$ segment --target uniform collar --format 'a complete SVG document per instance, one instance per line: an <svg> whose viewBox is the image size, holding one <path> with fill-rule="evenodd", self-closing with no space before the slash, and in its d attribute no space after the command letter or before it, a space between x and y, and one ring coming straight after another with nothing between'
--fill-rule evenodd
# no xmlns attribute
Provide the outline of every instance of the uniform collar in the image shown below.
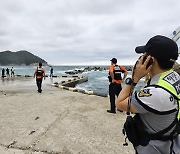
<svg viewBox="0 0 180 154"><path fill-rule="evenodd" d="M157 83L159 79L162 74L167 73L173 71L172 69L169 70L162 73L160 73L154 76L151 80L150 85L157 84Z"/></svg>

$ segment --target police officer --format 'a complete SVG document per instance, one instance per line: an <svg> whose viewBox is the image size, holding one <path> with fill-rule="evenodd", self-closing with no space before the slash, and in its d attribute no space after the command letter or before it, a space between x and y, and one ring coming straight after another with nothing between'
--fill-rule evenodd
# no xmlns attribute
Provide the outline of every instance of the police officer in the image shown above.
<svg viewBox="0 0 180 154"><path fill-rule="evenodd" d="M9 68L7 68L6 71L6 75L8 78L9 74Z"/></svg>
<svg viewBox="0 0 180 154"><path fill-rule="evenodd" d="M117 59L115 58L113 58L109 61L111 61L111 66L109 66L109 76L108 76L110 84L109 87L110 104L110 110L107 110L108 113L116 113L115 98L115 96L118 96L122 88L121 83L123 82L127 75L127 71L123 66L117 65ZM125 74L124 75L122 79L121 73Z"/></svg>
<svg viewBox="0 0 180 154"><path fill-rule="evenodd" d="M39 67L36 68L34 75L35 78L36 76L36 82L38 89L37 91L40 93L42 92L41 86L42 88L42 84L43 76L45 80L45 70L42 66L42 63L39 63Z"/></svg>
<svg viewBox="0 0 180 154"><path fill-rule="evenodd" d="M53 76L53 67L51 65L50 74L50 78L54 77Z"/></svg>
<svg viewBox="0 0 180 154"><path fill-rule="evenodd" d="M14 77L15 75L15 70L12 66L11 71L11 77Z"/></svg>
<svg viewBox="0 0 180 154"><path fill-rule="evenodd" d="M2 78L6 77L5 76L5 69L3 67L2 72Z"/></svg>
<svg viewBox="0 0 180 154"><path fill-rule="evenodd" d="M137 62L134 68L132 78L126 78L126 83L118 97L116 104L117 108L126 111L130 106L130 111L135 113L136 118L134 122L138 130L135 134L138 134L139 130L142 130L140 135L138 137L138 141L143 141L137 143L134 147L138 154L169 154L171 153L176 154L180 153L180 138L178 128L178 121L180 118L180 112L178 112L179 101L180 97L180 75L171 69L178 57L178 47L176 43L172 40L164 36L158 35L153 37L149 40L145 46L140 46L135 49L137 53L145 53L141 57ZM151 79L148 86L144 87L142 90L133 93L131 99L128 97L132 89L140 80L142 78L148 74L149 73ZM140 126L136 125L137 122L141 122ZM142 135L143 131L145 135Z"/></svg>

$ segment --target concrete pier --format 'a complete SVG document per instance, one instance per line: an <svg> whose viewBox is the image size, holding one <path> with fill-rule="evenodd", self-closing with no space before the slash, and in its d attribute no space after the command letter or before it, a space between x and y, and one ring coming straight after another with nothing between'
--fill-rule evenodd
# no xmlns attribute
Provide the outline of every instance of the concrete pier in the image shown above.
<svg viewBox="0 0 180 154"><path fill-rule="evenodd" d="M90 95L86 95L64 90L50 86L51 81L48 77L43 84L43 91L40 95L37 90L34 80L31 78L27 78L23 80L5 81L0 83L1 90L0 95L0 154L130 154L135 153L130 143L128 147L123 147L124 139L122 132L122 127L126 117L126 113L109 114L105 111L109 108L109 99L106 97L101 97Z"/></svg>
<svg viewBox="0 0 180 154"><path fill-rule="evenodd" d="M80 76L73 76L73 78L71 79L65 80L67 81L57 82L53 83L52 86L57 87L61 89L69 90L75 92L77 92L89 95L95 95L103 97L108 97L108 95L106 94L104 94L92 91L93 90L86 90L74 88L75 86L75 85L85 82L89 81L88 80L88 78L83 76L79 77Z"/></svg>

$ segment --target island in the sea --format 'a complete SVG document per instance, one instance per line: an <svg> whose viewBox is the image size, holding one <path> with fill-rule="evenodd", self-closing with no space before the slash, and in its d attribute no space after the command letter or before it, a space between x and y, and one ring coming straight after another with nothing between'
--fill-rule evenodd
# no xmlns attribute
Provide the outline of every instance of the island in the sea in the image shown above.
<svg viewBox="0 0 180 154"><path fill-rule="evenodd" d="M45 65L47 65L47 62L41 58L25 50L21 50L21 51L14 52L10 51L6 51L0 52L0 65L4 66L5 65L36 65L36 64L41 62L42 63Z"/></svg>

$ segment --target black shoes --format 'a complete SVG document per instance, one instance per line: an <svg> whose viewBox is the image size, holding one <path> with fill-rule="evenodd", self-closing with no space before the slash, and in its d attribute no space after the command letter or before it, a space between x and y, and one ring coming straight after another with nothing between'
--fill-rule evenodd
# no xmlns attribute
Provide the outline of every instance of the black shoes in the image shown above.
<svg viewBox="0 0 180 154"><path fill-rule="evenodd" d="M117 109L117 111L122 112L124 111Z"/></svg>
<svg viewBox="0 0 180 154"><path fill-rule="evenodd" d="M37 90L39 94L40 92L41 94L42 90Z"/></svg>
<svg viewBox="0 0 180 154"><path fill-rule="evenodd" d="M108 113L111 113L116 114L116 111L107 110Z"/></svg>
<svg viewBox="0 0 180 154"><path fill-rule="evenodd" d="M106 111L109 113L117 114L116 113L116 111L108 110ZM122 112L124 111L117 109L117 111Z"/></svg>

